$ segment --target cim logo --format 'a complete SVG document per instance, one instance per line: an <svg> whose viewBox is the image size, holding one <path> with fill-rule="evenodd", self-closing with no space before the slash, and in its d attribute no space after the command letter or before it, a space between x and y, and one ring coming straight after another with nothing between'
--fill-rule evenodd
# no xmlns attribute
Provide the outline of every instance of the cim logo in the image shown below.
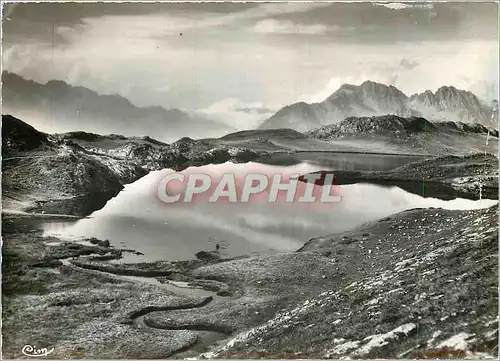
<svg viewBox="0 0 500 361"><path fill-rule="evenodd" d="M47 356L54 351L54 348L49 349L47 348L38 348L35 346L29 345L25 345L22 349L22 353L27 356L32 357L45 357Z"/></svg>

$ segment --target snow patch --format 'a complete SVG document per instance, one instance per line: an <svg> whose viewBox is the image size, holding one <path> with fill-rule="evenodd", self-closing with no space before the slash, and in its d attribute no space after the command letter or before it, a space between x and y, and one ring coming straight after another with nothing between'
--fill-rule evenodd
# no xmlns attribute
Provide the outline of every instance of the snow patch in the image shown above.
<svg viewBox="0 0 500 361"><path fill-rule="evenodd" d="M382 347L389 344L389 342L393 340L397 340L401 335L406 336L417 327L415 323L408 323L400 326L391 331L384 334L373 335L368 337L363 340L368 342L352 354L355 356L363 356L369 354L373 349Z"/></svg>
<svg viewBox="0 0 500 361"><path fill-rule="evenodd" d="M464 333L466 332L461 332L443 341L439 344L438 343L437 348L445 348L445 347L464 351L468 349L468 343L470 343L466 340L468 340L475 335L474 334Z"/></svg>

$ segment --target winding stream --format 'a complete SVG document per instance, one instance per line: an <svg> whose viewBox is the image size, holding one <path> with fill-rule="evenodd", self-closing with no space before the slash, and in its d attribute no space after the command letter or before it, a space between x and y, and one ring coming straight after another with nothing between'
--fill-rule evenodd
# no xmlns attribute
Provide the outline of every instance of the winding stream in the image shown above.
<svg viewBox="0 0 500 361"><path fill-rule="evenodd" d="M187 296L199 299L199 302L184 305L155 307L149 306L132 312L125 317L130 318L132 326L140 329L150 327L166 330L187 330L196 333L197 339L195 343L188 345L184 348L176 351L170 356L183 357L195 356L206 351L209 346L222 339L228 337L227 333L203 326L191 325L179 325L167 328L163 327L155 327L153 324L145 322L145 317L153 312L197 309L207 305L222 301L225 297L220 296L215 292L193 287L176 285L176 283L163 283L152 277L147 277L116 275L112 273L88 269L75 265L68 259L61 260L64 265L77 271L89 274L97 274L126 282L151 284L177 295Z"/></svg>

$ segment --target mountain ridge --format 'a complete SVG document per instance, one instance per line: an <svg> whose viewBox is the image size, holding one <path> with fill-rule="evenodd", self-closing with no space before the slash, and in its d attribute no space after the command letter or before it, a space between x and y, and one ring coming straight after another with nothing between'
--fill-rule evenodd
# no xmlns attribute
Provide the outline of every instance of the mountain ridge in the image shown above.
<svg viewBox="0 0 500 361"><path fill-rule="evenodd" d="M44 84L23 78L17 74L4 71L2 75L3 89L3 112L12 114L21 119L30 119L36 128L51 133L58 132L85 131L102 134L117 133L129 136L150 136L166 141L172 141L183 136L221 136L234 129L210 119L189 113L176 108L168 109L158 106L138 107L128 99L118 94L101 94L91 89L81 86L74 86L62 80L50 80Z"/></svg>
<svg viewBox="0 0 500 361"><path fill-rule="evenodd" d="M493 110L481 102L472 92L458 89L453 86L442 86L435 92L428 90L408 96L396 87L367 80L360 85L344 84L321 102L314 103L298 102L283 107L259 126L260 129L290 128L301 131L307 131L325 125L337 123L348 117L353 117L392 115L404 117L424 117L432 121L449 121L471 123L477 123L491 126L491 115Z"/></svg>

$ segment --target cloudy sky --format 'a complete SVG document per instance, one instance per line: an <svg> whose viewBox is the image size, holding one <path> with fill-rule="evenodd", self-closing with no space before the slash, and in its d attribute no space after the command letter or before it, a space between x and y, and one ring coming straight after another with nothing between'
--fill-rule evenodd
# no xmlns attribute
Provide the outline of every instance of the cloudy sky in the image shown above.
<svg viewBox="0 0 500 361"><path fill-rule="evenodd" d="M35 3L3 6L3 65L5 69L40 82L56 79L64 80L74 85L82 85L102 93L119 93L138 105L157 105L201 111L241 122L249 122L266 116L284 105L299 101L321 101L345 82L356 84L368 79L394 85L409 95L427 89L435 90L442 85L452 85L472 91L489 101L498 91L498 4L492 3L248 3L85 3Z"/></svg>

